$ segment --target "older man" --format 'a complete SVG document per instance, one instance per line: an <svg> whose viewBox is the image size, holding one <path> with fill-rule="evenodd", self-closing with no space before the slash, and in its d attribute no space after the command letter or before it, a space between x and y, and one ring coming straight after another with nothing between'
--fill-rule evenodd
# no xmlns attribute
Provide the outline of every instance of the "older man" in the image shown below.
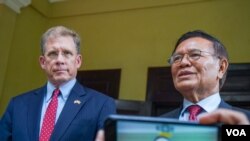
<svg viewBox="0 0 250 141"><path fill-rule="evenodd" d="M48 80L45 85L40 88L29 91L11 99L7 109L0 121L0 141L50 141L92 141L95 139L97 131L103 128L104 122L108 115L116 113L115 103L113 99L99 92L81 85L76 79L77 71L80 67L82 62L82 57L80 53L80 38L77 33L70 29L63 26L57 26L49 29L43 34L41 42L41 55L39 58L41 68L44 70Z"/></svg>
<svg viewBox="0 0 250 141"><path fill-rule="evenodd" d="M197 120L201 113L209 113L219 108L229 109L238 111L243 112L250 120L250 111L232 106L226 103L220 96L220 89L224 84L229 63L228 60L228 54L225 47L219 40L205 32L199 30L195 30L197 31L188 32L182 35L177 42L171 57L170 56L169 62L171 66L171 70L174 84L175 87L180 93L184 98L183 103L180 107L168 113L161 115L164 117L173 118L177 118L181 120Z"/></svg>

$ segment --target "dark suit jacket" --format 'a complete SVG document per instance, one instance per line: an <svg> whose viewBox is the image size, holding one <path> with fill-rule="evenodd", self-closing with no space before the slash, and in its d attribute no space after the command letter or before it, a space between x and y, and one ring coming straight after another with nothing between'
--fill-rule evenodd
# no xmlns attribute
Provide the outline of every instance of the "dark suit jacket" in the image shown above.
<svg viewBox="0 0 250 141"><path fill-rule="evenodd" d="M116 108L115 103L113 99L101 93L89 88L81 86L77 81L72 90L58 119L51 137L51 141L94 141L97 130L103 128L104 122L108 115L116 113ZM44 95L46 92L46 86L43 87L23 94L13 98L10 102L5 113L0 121L0 140L3 141L39 141L39 135L41 111ZM80 103L73 102L79 99Z"/></svg>
<svg viewBox="0 0 250 141"><path fill-rule="evenodd" d="M249 121L250 121L250 111L240 108L232 106L227 103L226 103L223 99L219 105L219 108L222 108L234 110L242 112L246 115ZM175 118L179 118L181 111L183 107L182 106L178 108L173 110L173 111L168 112L160 116L162 117L173 118L177 119Z"/></svg>

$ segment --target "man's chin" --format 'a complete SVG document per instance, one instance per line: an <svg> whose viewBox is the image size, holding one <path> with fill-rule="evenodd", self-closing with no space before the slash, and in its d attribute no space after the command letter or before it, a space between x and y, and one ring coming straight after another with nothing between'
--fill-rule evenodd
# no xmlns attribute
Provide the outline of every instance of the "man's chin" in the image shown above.
<svg viewBox="0 0 250 141"><path fill-rule="evenodd" d="M176 89L179 90L184 91L192 89L195 87L195 83L189 82L181 82L183 83L179 83L176 85Z"/></svg>
<svg viewBox="0 0 250 141"><path fill-rule="evenodd" d="M64 77L56 77L56 79L55 77L53 81L58 85L59 84L60 85L69 81L71 79Z"/></svg>

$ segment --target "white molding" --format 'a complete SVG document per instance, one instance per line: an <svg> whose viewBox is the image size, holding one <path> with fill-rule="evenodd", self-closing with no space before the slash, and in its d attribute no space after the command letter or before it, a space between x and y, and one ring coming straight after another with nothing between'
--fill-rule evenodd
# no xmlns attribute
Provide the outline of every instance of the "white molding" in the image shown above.
<svg viewBox="0 0 250 141"><path fill-rule="evenodd" d="M25 7L29 5L30 3L31 5L31 0L3 0L3 3L9 7L17 13L18 13L22 12L19 10L23 7Z"/></svg>

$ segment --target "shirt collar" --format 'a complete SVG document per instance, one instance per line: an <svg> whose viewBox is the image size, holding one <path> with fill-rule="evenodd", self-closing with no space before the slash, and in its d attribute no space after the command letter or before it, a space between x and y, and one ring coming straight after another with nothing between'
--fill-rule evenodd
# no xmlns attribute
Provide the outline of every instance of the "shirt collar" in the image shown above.
<svg viewBox="0 0 250 141"><path fill-rule="evenodd" d="M219 93L220 92L216 93L202 100L195 104L197 105L198 105L203 108L203 110L207 111L205 112L210 112L216 110L218 107L221 101L221 98ZM190 106L190 105L194 105L194 103L191 102L186 99L184 99L183 102L183 107L181 112L181 116L185 111L186 113L186 108Z"/></svg>
<svg viewBox="0 0 250 141"><path fill-rule="evenodd" d="M61 93L60 95L64 101L66 101L69 95L71 90L75 84L76 83L76 79L73 79L69 81L60 86L59 87ZM47 93L45 97L45 101L47 102L51 99L53 91L57 88L52 84L52 83L48 81L47 84Z"/></svg>

